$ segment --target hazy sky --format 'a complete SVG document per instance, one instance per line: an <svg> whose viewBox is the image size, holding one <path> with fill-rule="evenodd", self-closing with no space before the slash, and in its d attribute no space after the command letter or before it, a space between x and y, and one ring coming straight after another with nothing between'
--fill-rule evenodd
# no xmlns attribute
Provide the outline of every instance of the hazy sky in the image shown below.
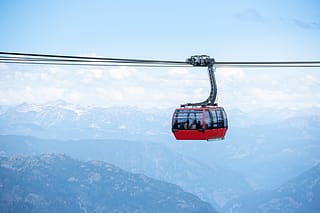
<svg viewBox="0 0 320 213"><path fill-rule="evenodd" d="M219 61L260 60L320 60L320 2L316 0L270 1L181 1L163 0L156 3L149 1L104 1L94 0L86 1L60 0L47 1L19 0L1 0L0 5L0 51L58 54L170 60L184 60L191 55L200 54L207 54ZM57 100L63 100L81 105L110 106L124 105L150 107L175 107L182 103L203 100L209 95L209 83L206 69L200 68L130 68L124 67L110 68L15 65L0 64L0 104L17 104L22 102L41 103ZM218 86L218 102L228 108L239 108L243 110L258 109L262 107L297 108L320 107L320 69L263 69L223 68L216 71Z"/></svg>

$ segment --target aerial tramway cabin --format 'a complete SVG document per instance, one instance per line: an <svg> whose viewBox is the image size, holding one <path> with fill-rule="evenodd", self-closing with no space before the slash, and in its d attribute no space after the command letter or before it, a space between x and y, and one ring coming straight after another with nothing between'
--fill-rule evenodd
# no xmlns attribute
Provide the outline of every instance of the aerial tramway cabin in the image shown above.
<svg viewBox="0 0 320 213"><path fill-rule="evenodd" d="M201 107L190 107L192 108L185 107L177 108L173 114L172 123L172 131L174 135L177 140L214 140L223 139L227 131L228 125L227 117L225 111L222 107L214 106L205 106Z"/></svg>

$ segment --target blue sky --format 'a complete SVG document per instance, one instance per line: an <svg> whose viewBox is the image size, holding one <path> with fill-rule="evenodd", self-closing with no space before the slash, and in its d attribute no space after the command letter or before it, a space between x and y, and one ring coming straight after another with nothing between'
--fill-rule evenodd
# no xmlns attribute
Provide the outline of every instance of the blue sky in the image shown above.
<svg viewBox="0 0 320 213"><path fill-rule="evenodd" d="M0 51L99 56L128 58L184 60L193 54L207 54L218 60L320 60L320 1L198 1L160 1L156 3L149 1L101 1L97 0L85 1L26 1L2 0L0 4ZM208 95L209 84L206 70L197 68L177 69L104 68L37 66L23 66L0 64L0 104L17 104L22 102L43 103L60 99L77 104L101 106L123 105L151 107L174 107L182 103L205 99ZM245 110L266 107L295 108L320 107L320 69L255 69L225 68L217 70L218 92L218 102L230 108L238 108Z"/></svg>

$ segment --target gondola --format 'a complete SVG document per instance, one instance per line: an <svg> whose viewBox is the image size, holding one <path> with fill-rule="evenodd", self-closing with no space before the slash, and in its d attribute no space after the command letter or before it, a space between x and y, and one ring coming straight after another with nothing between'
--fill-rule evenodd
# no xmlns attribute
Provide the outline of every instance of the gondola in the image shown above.
<svg viewBox="0 0 320 213"><path fill-rule="evenodd" d="M201 55L203 56L194 56L187 60L187 63L191 64L194 66L207 66L210 79L211 91L208 99L202 102L196 103L192 103L184 104L180 107L175 110L172 117L172 132L176 140L213 140L224 139L228 128L228 122L226 113L223 107L218 106L215 102L217 94L217 89L214 72L214 66L213 68L214 60L207 56Z"/></svg>
<svg viewBox="0 0 320 213"><path fill-rule="evenodd" d="M205 106L203 107L187 107L177 108L174 113L172 119L172 131L174 135L177 140L211 140L224 139L228 128L228 123L226 113L223 107L213 106Z"/></svg>

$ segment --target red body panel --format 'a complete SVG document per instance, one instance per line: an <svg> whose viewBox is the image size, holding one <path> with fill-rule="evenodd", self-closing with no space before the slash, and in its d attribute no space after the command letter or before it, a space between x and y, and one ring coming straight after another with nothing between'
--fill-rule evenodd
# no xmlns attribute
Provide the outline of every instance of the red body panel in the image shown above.
<svg viewBox="0 0 320 213"><path fill-rule="evenodd" d="M175 136L176 140L202 140L219 139L223 139L226 133L227 129L225 128L219 128L217 129L208 129L203 131L195 130L177 130L173 132L174 136Z"/></svg>
<svg viewBox="0 0 320 213"><path fill-rule="evenodd" d="M175 110L187 111L190 110L200 111L202 114L201 121L202 119L202 125L201 130L199 126L197 129L181 129L178 127L174 128L174 124L175 118L173 115L172 122L172 131L177 141L178 140L209 140L220 139L224 139L225 136L227 131L227 124L223 125L225 127L217 128L206 128L205 112L208 110L214 111L217 110L225 110L221 107L209 106L211 107L193 108L179 108ZM226 117L225 115L225 119L227 119Z"/></svg>

